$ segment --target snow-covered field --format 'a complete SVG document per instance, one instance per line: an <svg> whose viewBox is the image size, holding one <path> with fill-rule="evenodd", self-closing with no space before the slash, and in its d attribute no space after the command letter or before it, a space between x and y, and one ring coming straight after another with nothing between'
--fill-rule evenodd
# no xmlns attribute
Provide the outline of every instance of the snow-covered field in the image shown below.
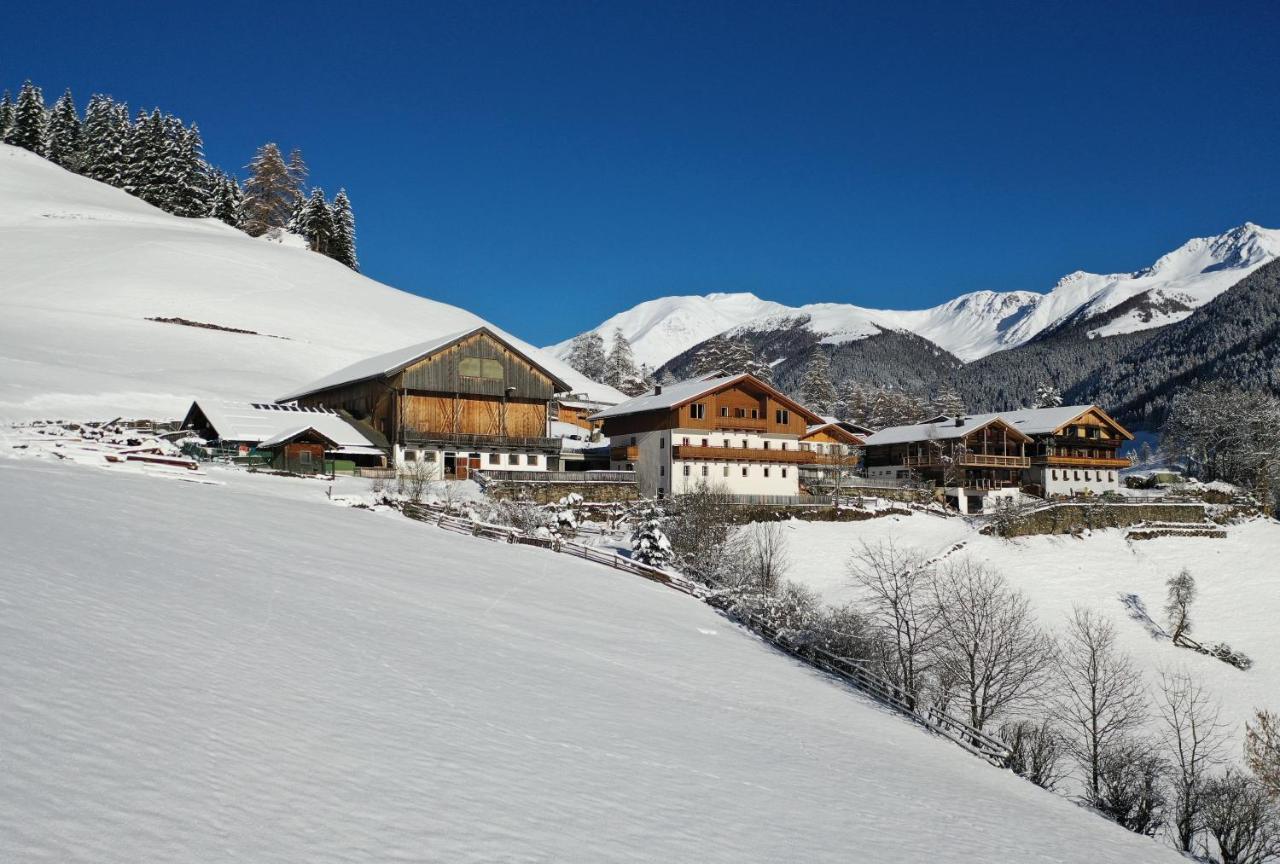
<svg viewBox="0 0 1280 864"><path fill-rule="evenodd" d="M1007 541L978 534L964 519L917 514L850 523L784 522L792 566L786 577L814 588L833 605L858 600L858 592L846 572L851 554L864 543L894 542L898 546L916 548L927 556L966 555L996 570L1027 594L1046 628L1060 628L1075 604L1089 605L1114 617L1122 646L1135 656L1153 686L1161 669L1187 668L1222 702L1224 718L1237 734L1256 706L1280 710L1280 564L1280 523L1264 519L1228 527L1226 539L1175 536L1127 542L1123 529L1099 530L1079 539L1068 536L1036 536ZM1199 596L1192 607L1196 638L1205 643L1224 641L1251 657L1256 664L1247 672L1152 636L1145 624L1130 617L1121 597L1138 594L1151 617L1161 622L1167 579L1187 567L1198 582Z"/></svg>
<svg viewBox="0 0 1280 864"><path fill-rule="evenodd" d="M400 291L355 273L320 254L252 238L211 219L193 220L170 216L117 189L68 172L26 151L0 144L0 369L0 419L181 416L195 396L265 401L358 360L487 322L465 310ZM605 386L591 383L548 354L538 357L578 389L609 401L625 398ZM176 318L255 332L251 335L156 322L147 318ZM537 350L515 339L527 351Z"/></svg>
<svg viewBox="0 0 1280 864"><path fill-rule="evenodd" d="M173 482L121 471L30 459L0 458L0 516L6 556L0 586L0 860L67 862L640 861L1173 862L1172 853L959 751L771 650L696 601L640 579L545 551L456 536L396 515L337 507L325 498L323 482L210 472L219 485Z"/></svg>

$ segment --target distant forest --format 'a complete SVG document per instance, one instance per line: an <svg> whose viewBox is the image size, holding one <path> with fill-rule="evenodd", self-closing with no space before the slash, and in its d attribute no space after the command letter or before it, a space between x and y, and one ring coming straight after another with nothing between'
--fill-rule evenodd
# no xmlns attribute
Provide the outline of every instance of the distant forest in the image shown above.
<svg viewBox="0 0 1280 864"><path fill-rule="evenodd" d="M157 108L139 111L131 120L128 105L101 94L92 95L81 118L69 89L51 106L46 106L42 89L27 80L14 100L8 89L0 97L0 142L27 149L77 174L115 186L173 215L192 218L216 218L255 237L284 230L305 238L310 248L358 271L355 224L351 202L342 188L330 202L321 188L307 186L307 169L300 150L294 149L286 159L276 143L263 144L253 156L243 183L233 174L211 165L205 158L199 128Z"/></svg>

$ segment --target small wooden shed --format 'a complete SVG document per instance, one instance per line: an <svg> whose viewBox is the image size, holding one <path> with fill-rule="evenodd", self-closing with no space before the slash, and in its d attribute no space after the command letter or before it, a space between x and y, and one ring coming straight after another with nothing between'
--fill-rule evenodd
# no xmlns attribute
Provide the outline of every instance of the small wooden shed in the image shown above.
<svg viewBox="0 0 1280 864"><path fill-rule="evenodd" d="M312 426L302 426L276 435L258 445L259 450L271 453L271 464L273 468L301 473L322 473L324 469L326 451L339 449L338 443Z"/></svg>

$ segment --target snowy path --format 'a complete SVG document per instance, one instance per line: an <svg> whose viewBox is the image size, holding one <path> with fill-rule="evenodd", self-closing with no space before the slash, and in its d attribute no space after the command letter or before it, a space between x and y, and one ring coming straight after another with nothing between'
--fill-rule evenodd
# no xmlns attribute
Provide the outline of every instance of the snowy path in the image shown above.
<svg viewBox="0 0 1280 864"><path fill-rule="evenodd" d="M458 537L404 519L270 495L34 461L0 460L0 529L6 553L0 590L0 860L76 862L667 861L1173 861L1173 855L955 749L767 649L704 606L660 587L552 553Z"/></svg>

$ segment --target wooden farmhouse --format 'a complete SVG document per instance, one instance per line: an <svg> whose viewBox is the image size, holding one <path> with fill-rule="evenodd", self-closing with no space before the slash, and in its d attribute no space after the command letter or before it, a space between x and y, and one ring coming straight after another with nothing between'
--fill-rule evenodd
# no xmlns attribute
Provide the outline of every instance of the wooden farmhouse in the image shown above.
<svg viewBox="0 0 1280 864"><path fill-rule="evenodd" d="M1133 436L1096 405L1078 405L975 415L939 416L923 423L882 429L865 438L865 463L867 476L874 479L923 479L944 490L949 501L963 512L981 511L990 499L1025 489L1040 496L1098 494L1119 489L1119 470L1130 464L1117 456L1118 447Z"/></svg>
<svg viewBox="0 0 1280 864"><path fill-rule="evenodd" d="M812 454L812 461L800 465L800 481L803 488L811 492L831 492L839 485L846 485L856 474L859 463L859 454L864 441L862 435L870 434L870 430L833 418L823 418L821 423L810 425L798 443L800 451Z"/></svg>
<svg viewBox="0 0 1280 864"><path fill-rule="evenodd" d="M474 470L558 470L561 441L550 434L550 406L556 394L568 391L571 386L486 327L478 327L358 362L280 398L278 402L342 410L367 423L387 438L396 464L428 463L436 477L463 479Z"/></svg>
<svg viewBox="0 0 1280 864"><path fill-rule="evenodd" d="M381 467L386 465L387 441L375 430L344 413L328 408L215 400L196 400L190 407L180 427L204 439L212 448L228 456L250 456L260 454L272 460L284 457L283 440L308 430L312 433L307 451L320 461L313 468L303 469L300 455L290 470L325 470L324 461L330 462L332 468ZM305 448L297 447L295 453L303 453Z"/></svg>
<svg viewBox="0 0 1280 864"><path fill-rule="evenodd" d="M663 386L593 415L611 441L610 467L615 470L635 470L641 494L652 498L681 494L705 484L739 495L797 495L799 491L799 468L814 461L813 450L801 450L800 443L812 425L824 423L823 419L763 381L745 374L703 378Z"/></svg>

